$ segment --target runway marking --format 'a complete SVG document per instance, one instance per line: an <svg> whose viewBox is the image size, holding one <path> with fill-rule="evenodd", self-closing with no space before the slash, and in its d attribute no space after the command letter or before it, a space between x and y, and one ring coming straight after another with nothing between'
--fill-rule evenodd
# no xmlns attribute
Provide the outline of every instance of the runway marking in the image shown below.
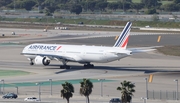
<svg viewBox="0 0 180 103"><path fill-rule="evenodd" d="M116 35L115 40L117 40L119 36L117 36Z"/></svg>
<svg viewBox="0 0 180 103"><path fill-rule="evenodd" d="M101 34L97 36L93 34L88 34L87 35L87 37L83 37L86 38L95 38L108 37L115 37L115 41L117 37L118 38L118 36L117 36L118 34L113 34L109 35L103 34L105 35ZM134 36L138 35L167 35L180 34L178 33L142 33L144 34L140 33L141 34L137 33L133 33L129 35L136 35ZM162 36L158 37L160 38L159 40L160 42L161 37ZM87 34L85 34L82 35L86 35Z"/></svg>
<svg viewBox="0 0 180 103"><path fill-rule="evenodd" d="M157 42L160 42L161 36L158 36Z"/></svg>
<svg viewBox="0 0 180 103"><path fill-rule="evenodd" d="M151 83L153 79L153 74L151 74L150 73L148 82Z"/></svg>

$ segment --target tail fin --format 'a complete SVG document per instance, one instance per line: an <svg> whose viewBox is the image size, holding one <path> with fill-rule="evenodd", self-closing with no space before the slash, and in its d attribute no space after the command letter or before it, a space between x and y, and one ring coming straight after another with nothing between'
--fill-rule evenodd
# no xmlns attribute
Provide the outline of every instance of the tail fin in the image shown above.
<svg viewBox="0 0 180 103"><path fill-rule="evenodd" d="M126 48L128 41L128 40L130 33L132 23L131 22L127 22L127 23L123 30L119 36L119 37L113 47L119 47L125 49L126 49Z"/></svg>

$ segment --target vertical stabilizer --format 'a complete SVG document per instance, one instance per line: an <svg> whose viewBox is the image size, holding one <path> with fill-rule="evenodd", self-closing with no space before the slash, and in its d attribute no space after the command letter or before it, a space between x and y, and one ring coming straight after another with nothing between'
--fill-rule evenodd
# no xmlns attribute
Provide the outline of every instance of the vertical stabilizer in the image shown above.
<svg viewBox="0 0 180 103"><path fill-rule="evenodd" d="M131 22L127 22L127 23L123 30L119 36L115 44L114 43L114 47L119 47L125 49L126 49L128 41L128 40L130 33L132 23Z"/></svg>

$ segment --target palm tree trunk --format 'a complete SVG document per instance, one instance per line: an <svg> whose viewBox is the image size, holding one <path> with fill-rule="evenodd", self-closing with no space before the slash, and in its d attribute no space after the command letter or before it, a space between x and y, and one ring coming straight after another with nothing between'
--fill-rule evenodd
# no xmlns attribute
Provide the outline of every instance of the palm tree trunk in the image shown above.
<svg viewBox="0 0 180 103"><path fill-rule="evenodd" d="M89 98L89 96L86 96L87 101L86 99L87 103L90 103Z"/></svg>
<svg viewBox="0 0 180 103"><path fill-rule="evenodd" d="M125 96L125 103L127 103L127 93Z"/></svg>
<svg viewBox="0 0 180 103"><path fill-rule="evenodd" d="M68 103L69 103L69 98L66 98L67 102Z"/></svg>

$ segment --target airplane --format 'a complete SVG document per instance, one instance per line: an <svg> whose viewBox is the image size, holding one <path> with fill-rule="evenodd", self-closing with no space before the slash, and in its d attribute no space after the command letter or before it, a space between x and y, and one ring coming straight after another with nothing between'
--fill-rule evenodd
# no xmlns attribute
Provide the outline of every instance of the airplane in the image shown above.
<svg viewBox="0 0 180 103"><path fill-rule="evenodd" d="M132 22L127 22L123 30L120 34L114 45L115 46L110 47L106 46L94 46L78 45L74 45L54 44L47 44L35 43L25 46L21 54L27 57L30 62L30 65L34 65L34 64L38 65L42 65L46 66L49 65L51 60L54 60L61 61L63 65L60 66L61 69L68 69L72 68L68 65L66 64L69 62L77 62L83 64L84 64L84 68L94 68L94 65L90 63L93 63L91 62L98 63L106 63L121 59L133 55L131 54L145 52L156 50L152 48L154 47L135 48L126 48L128 43L128 40L130 33Z"/></svg>

